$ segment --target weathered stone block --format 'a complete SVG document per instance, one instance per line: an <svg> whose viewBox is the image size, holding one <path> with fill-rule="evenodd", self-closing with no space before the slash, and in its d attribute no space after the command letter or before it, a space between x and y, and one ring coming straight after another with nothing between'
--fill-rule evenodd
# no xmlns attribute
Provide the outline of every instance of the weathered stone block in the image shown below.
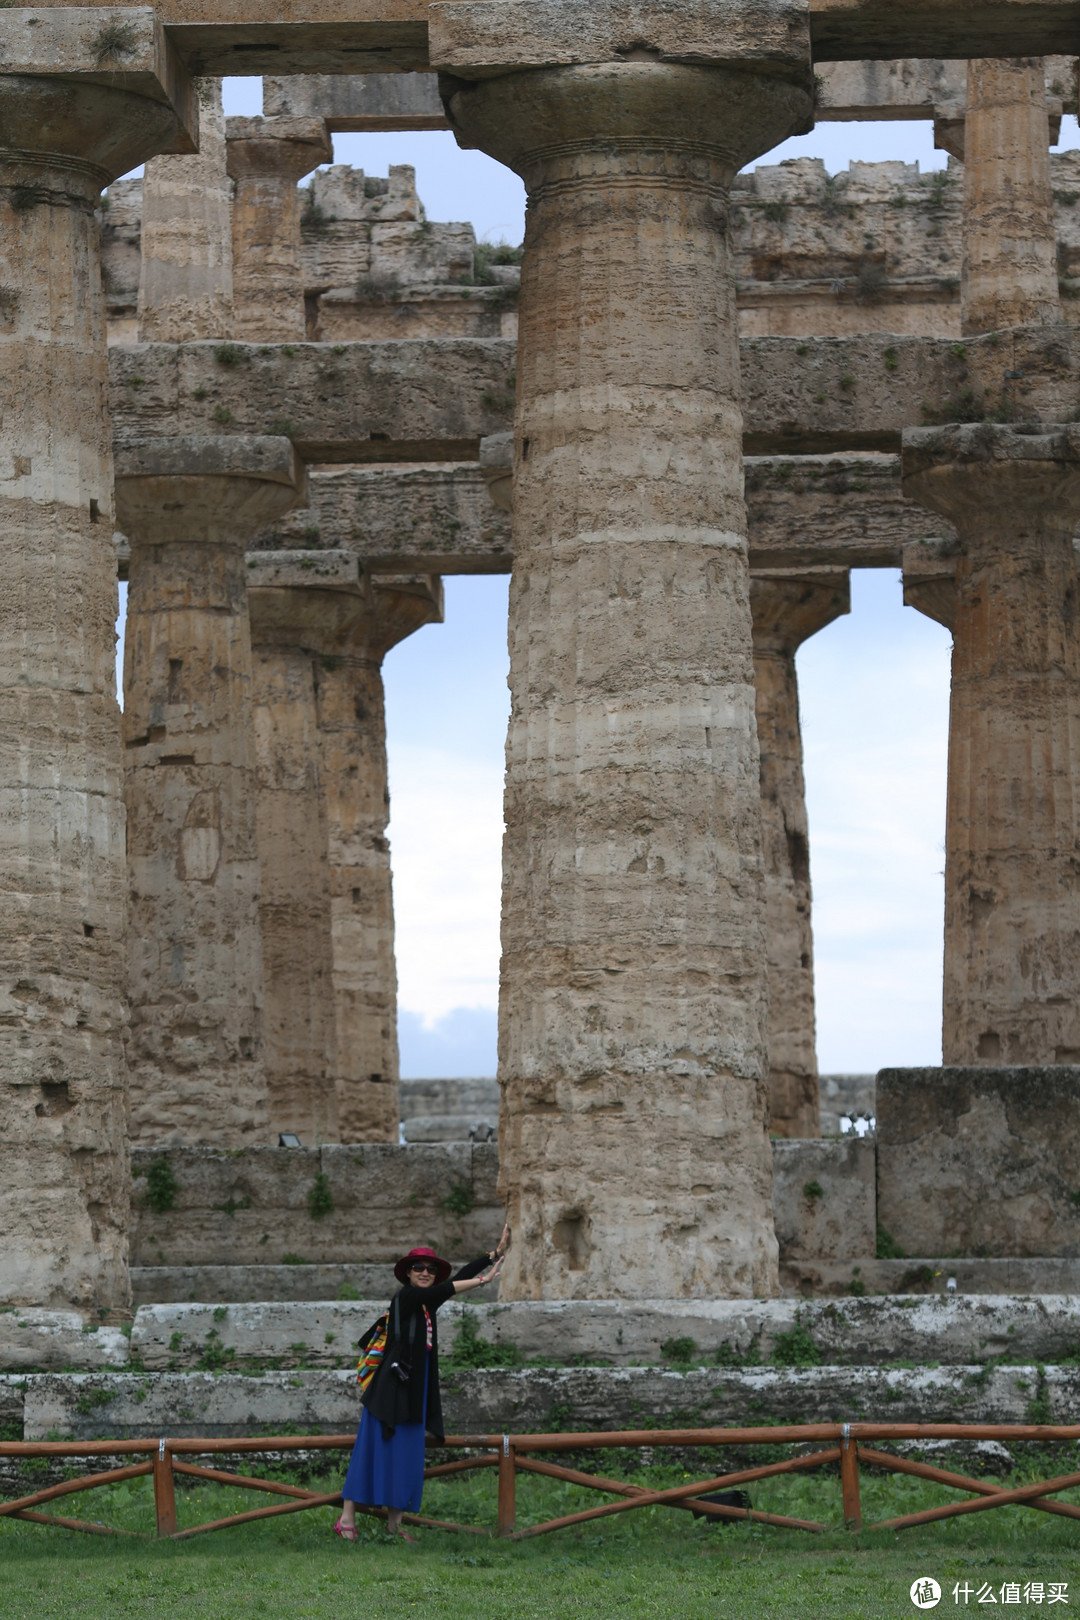
<svg viewBox="0 0 1080 1620"><path fill-rule="evenodd" d="M1080 1246L1080 1067L956 1067L881 1070L877 1078L878 1218L909 1255L1078 1256Z"/></svg>
<svg viewBox="0 0 1080 1620"><path fill-rule="evenodd" d="M393 1262L413 1244L431 1244L446 1254L472 1257L494 1247L504 1220L494 1187L496 1157L494 1149L465 1142L434 1145L363 1144L306 1149L255 1148L229 1152L210 1149L136 1150L133 1159L137 1193L132 1248L134 1264L229 1265L279 1263L286 1252L310 1263L345 1263L355 1261L358 1223L366 1262ZM178 1185L171 1208L155 1212L138 1193L151 1162L165 1156ZM309 1201L318 1175L324 1175L334 1206L332 1214L316 1220L309 1212Z"/></svg>
<svg viewBox="0 0 1080 1620"><path fill-rule="evenodd" d="M0 1366L8 1371L20 1368L53 1369L75 1366L83 1368L122 1368L128 1363L130 1343L119 1327L99 1325L74 1312L56 1311L24 1307L0 1311ZM0 1425L4 1423L3 1392L0 1388Z"/></svg>
<svg viewBox="0 0 1080 1620"><path fill-rule="evenodd" d="M811 1259L829 1261L873 1255L875 1248L875 1169L874 1144L865 1138L848 1137L829 1140L807 1138L773 1142L773 1209L781 1260Z"/></svg>

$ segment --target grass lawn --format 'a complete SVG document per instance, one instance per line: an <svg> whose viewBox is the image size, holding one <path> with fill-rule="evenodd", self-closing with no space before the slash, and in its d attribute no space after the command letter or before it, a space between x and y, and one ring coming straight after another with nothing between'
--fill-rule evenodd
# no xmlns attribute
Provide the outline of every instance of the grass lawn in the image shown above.
<svg viewBox="0 0 1080 1620"><path fill-rule="evenodd" d="M1011 1506L907 1531L846 1534L839 1526L840 1492L836 1474L774 1479L752 1487L755 1506L833 1526L817 1537L748 1523L721 1528L672 1510L642 1509L518 1544L423 1530L419 1547L388 1542L380 1525L366 1521L359 1544L349 1546L330 1533L335 1513L326 1508L178 1543L83 1536L10 1520L0 1521L0 1617L4 1620L143 1620L391 1620L422 1613L440 1620L620 1620L628 1617L835 1620L915 1617L908 1590L916 1576L933 1576L944 1590L934 1615L1002 1613L1004 1583L1019 1583L1020 1601L1011 1612L1065 1618L1080 1605L1080 1522ZM145 1532L153 1523L151 1487L142 1479L53 1503L47 1510ZM429 1483L423 1504L427 1515L487 1526L495 1520L494 1472ZM863 1510L868 1522L955 1499L956 1493L923 1481L862 1473ZM518 1476L519 1527L600 1503L608 1498L551 1480ZM177 1490L181 1527L269 1503L267 1497L202 1484ZM684 1481L682 1469L659 1467L626 1476L659 1488ZM1034 1460L1011 1483L1068 1471L1075 1463ZM1068 1583L1068 1604L1048 1605L1049 1583ZM1024 1587L1042 1582L1043 1604L1024 1602ZM952 1597L957 1582L975 1589L966 1605ZM993 1611L976 1596L988 1584L996 1600Z"/></svg>

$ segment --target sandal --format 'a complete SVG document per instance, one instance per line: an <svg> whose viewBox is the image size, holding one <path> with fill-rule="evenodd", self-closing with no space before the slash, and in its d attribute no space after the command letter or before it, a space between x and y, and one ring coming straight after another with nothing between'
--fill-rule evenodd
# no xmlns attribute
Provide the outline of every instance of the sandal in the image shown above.
<svg viewBox="0 0 1080 1620"><path fill-rule="evenodd" d="M335 1535L354 1543L359 1539L357 1526L355 1524L349 1525L345 1525L340 1517L333 1527Z"/></svg>

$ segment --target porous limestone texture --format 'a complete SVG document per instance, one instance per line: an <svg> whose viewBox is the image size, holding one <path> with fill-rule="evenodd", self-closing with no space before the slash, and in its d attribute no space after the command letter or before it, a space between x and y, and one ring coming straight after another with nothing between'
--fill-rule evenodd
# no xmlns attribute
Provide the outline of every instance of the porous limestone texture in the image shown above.
<svg viewBox="0 0 1080 1620"><path fill-rule="evenodd" d="M423 625L442 618L441 581L428 577L361 580L355 555L343 551L251 553L247 571L254 651L259 853L262 873L260 904L266 977L270 1117L274 1131L294 1131L307 1146L322 1141L397 1142L399 1124L396 978L390 852L385 834L389 813L382 661L391 647Z"/></svg>
<svg viewBox="0 0 1080 1620"><path fill-rule="evenodd" d="M225 167L225 132L220 79L205 78L200 81L200 141L197 155L161 155L148 161L141 186L141 263L137 299L137 335L140 340L169 342L229 337L232 323L232 186Z"/></svg>
<svg viewBox="0 0 1080 1620"><path fill-rule="evenodd" d="M832 1140L816 1139L774 1141L773 1211L780 1254L785 1262L808 1260L820 1263L873 1256L876 1245L875 1151L873 1141L851 1135Z"/></svg>
<svg viewBox="0 0 1080 1620"><path fill-rule="evenodd" d="M449 115L462 144L481 148L522 174L529 194L520 314L510 635L512 709L507 748L500 1020L501 1184L515 1238L502 1283L505 1298L775 1293L777 1286L766 1119L764 907L734 291L724 217L731 178L742 164L805 123L810 103L800 80L616 58L447 86ZM497 32L526 10L494 0L484 8L442 7L440 24L468 12L482 34L478 63ZM554 3L542 10L575 60L580 9ZM469 44L433 37L458 79L468 79ZM589 8L589 38L615 27L610 6Z"/></svg>
<svg viewBox="0 0 1080 1620"><path fill-rule="evenodd" d="M29 1308L0 1311L0 1368L7 1370L30 1368L39 1371L72 1369L122 1368L128 1364L130 1350L128 1338L119 1326L100 1324L77 1313ZM0 1427L4 1418L0 1399Z"/></svg>
<svg viewBox="0 0 1080 1620"><path fill-rule="evenodd" d="M1080 1185L1080 1067L1041 1068L950 1066L942 1068L882 1070L877 1079L878 1219L905 1251L925 1255L940 1253L1010 1256L1080 1256L1080 1212L1074 1196Z"/></svg>
<svg viewBox="0 0 1080 1620"><path fill-rule="evenodd" d="M263 114L268 117L287 115L292 116L325 117L328 127L335 131L408 130L437 130L449 128L438 94L436 74L428 73L402 73L324 74L263 78Z"/></svg>
<svg viewBox="0 0 1080 1620"><path fill-rule="evenodd" d="M685 1373L654 1368L496 1369L443 1372L442 1399L447 1434L540 1433L576 1428L589 1432L657 1425L656 1445L663 1446L663 1427L679 1423L715 1427L835 1421L1024 1423L1037 1399L1040 1421L1072 1423L1080 1393L1080 1368L1012 1365L926 1368L830 1367L708 1368ZM353 1365L346 1369L237 1375L226 1372L44 1374L27 1378L23 1404L23 1435L28 1441L62 1434L77 1439L184 1437L290 1433L354 1434L361 1415Z"/></svg>
<svg viewBox="0 0 1080 1620"><path fill-rule="evenodd" d="M783 1360L795 1329L809 1336L814 1354L825 1364L870 1366L893 1361L975 1365L997 1360L1050 1362L1073 1356L1080 1338L1080 1303L1069 1297L1019 1299L959 1296L868 1298L827 1301L678 1301L612 1300L492 1303L470 1297L444 1305L440 1315L443 1354L450 1354L464 1319L485 1342L556 1362L626 1366L660 1362L679 1343L685 1359L753 1366ZM150 1372L199 1367L208 1354L245 1364L273 1361L311 1367L347 1364L358 1339L385 1306L396 1285L392 1278L376 1296L355 1301L228 1304L177 1303L146 1306L137 1311L130 1351Z"/></svg>
<svg viewBox="0 0 1080 1620"><path fill-rule="evenodd" d="M820 1133L817 1076L809 847L795 653L801 643L850 610L849 574L845 571L795 575L755 573L750 586L757 732L759 745L768 976L768 1046L770 1131L782 1137L817 1137Z"/></svg>
<svg viewBox="0 0 1080 1620"><path fill-rule="evenodd" d="M844 1262L780 1261L782 1294L810 1299L915 1294L955 1297L956 1292L969 1295L1036 1295L1080 1292L1080 1258L1032 1258L1010 1259L940 1256L881 1260L874 1257ZM955 1291L949 1288L950 1279L957 1286Z"/></svg>
<svg viewBox="0 0 1080 1620"><path fill-rule="evenodd" d="M301 264L299 179L319 163L330 162L333 148L323 119L232 117L226 120L226 157L228 173L236 183L232 221L233 293L234 310L232 335L246 342L302 340L307 334Z"/></svg>
<svg viewBox="0 0 1080 1620"><path fill-rule="evenodd" d="M128 14L92 8L5 14L27 72L0 77L0 522L5 562L0 611L0 867L3 889L0 961L0 1303L109 1308L126 1306L129 1181L125 1142L124 1001L124 835L119 718L115 696L114 627L117 608L105 324L94 210L105 183L185 134L187 81L147 10L134 11L126 34L131 52L104 83L77 76L92 69L94 33ZM60 61L76 76L48 76ZM167 87L167 62L177 70L175 83Z"/></svg>
<svg viewBox="0 0 1080 1620"><path fill-rule="evenodd" d="M263 971L258 912L259 885L250 643L244 546L250 535L300 496L304 475L288 439L179 437L126 446L117 452L117 519L131 543L124 677L125 800L128 813L128 941L130 1006L130 1134L133 1141L238 1145L269 1139L262 1033Z"/></svg>
<svg viewBox="0 0 1080 1620"><path fill-rule="evenodd" d="M200 1301L214 1304L259 1301L361 1299L377 1297L390 1286L391 1268L386 1264L338 1264L139 1266L131 1268L132 1299L135 1306L163 1303ZM455 1261L455 1269L465 1261Z"/></svg>
<svg viewBox="0 0 1080 1620"><path fill-rule="evenodd" d="M1074 874L1080 835L1080 809L1075 790L1080 742L1080 627L1077 622L1074 532L1080 513L1080 427L982 425L909 430L904 437L904 491L954 522L957 532L946 838L943 1057L946 1064L1068 1064L1080 1059L1080 920Z"/></svg>
<svg viewBox="0 0 1080 1620"><path fill-rule="evenodd" d="M388 1267L415 1244L434 1245L442 1255L472 1258L495 1247L505 1218L496 1196L497 1154L493 1146L467 1143L402 1146L373 1143L308 1149L253 1148L228 1152L186 1147L163 1153L137 1147L132 1154L136 1187L132 1256L134 1265L206 1266L302 1262L328 1264L380 1263ZM172 1202L165 1210L151 1208L143 1178L155 1159L166 1158L176 1185ZM322 1199L310 1213L318 1176L323 1175L332 1208Z"/></svg>
<svg viewBox="0 0 1080 1620"><path fill-rule="evenodd" d="M1028 324L1060 321L1055 250L1054 214L1047 135L1044 63L1038 56L997 60L975 59L968 62L964 154L963 262L961 282L962 328L965 335Z"/></svg>

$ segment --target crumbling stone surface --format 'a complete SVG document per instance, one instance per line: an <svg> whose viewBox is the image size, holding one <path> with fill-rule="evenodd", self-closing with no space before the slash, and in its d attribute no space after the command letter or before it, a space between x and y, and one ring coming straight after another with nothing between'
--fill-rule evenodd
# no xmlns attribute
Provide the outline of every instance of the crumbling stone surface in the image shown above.
<svg viewBox="0 0 1080 1620"><path fill-rule="evenodd" d="M440 1314L444 1353L449 1353L463 1321L492 1345L517 1348L522 1357L623 1366L662 1362L676 1343L683 1348L683 1358L737 1365L765 1365L784 1360L798 1335L804 1356L829 1364L870 1366L893 1361L975 1365L997 1360L1050 1362L1072 1356L1080 1339L1080 1304L1069 1298L969 1298L954 1296L848 1299L841 1301L521 1301L494 1304L451 1301ZM349 1362L355 1342L385 1306L396 1285L387 1267L383 1289L372 1298L349 1302L154 1305L139 1310L131 1337L131 1353L151 1371L200 1367L207 1359L335 1367Z"/></svg>
<svg viewBox="0 0 1080 1620"><path fill-rule="evenodd" d="M756 1424L855 1420L881 1411L896 1422L1025 1422L1036 1397L1049 1422L1072 1422L1080 1389L1080 1370L1073 1367L1016 1366L923 1368L831 1367L712 1368L684 1373L647 1368L473 1370L444 1374L442 1388L447 1433L543 1432L571 1427L587 1431L635 1428L646 1411L652 1425L687 1421L691 1412L694 1426L744 1426L750 1413ZM264 1432L354 1434L360 1417L354 1368L274 1373L257 1376L202 1372L135 1374L46 1374L27 1378L23 1406L24 1439L33 1440L59 1434L76 1439L173 1436L223 1437Z"/></svg>
<svg viewBox="0 0 1080 1620"><path fill-rule="evenodd" d="M23 1307L0 1311L0 1368L10 1372L20 1368L43 1370L124 1368L129 1359L129 1341L119 1326L100 1324L92 1317L88 1319L75 1312ZM6 1380L0 1380L0 1430L7 1420L4 1404L5 1390L10 1389Z"/></svg>
<svg viewBox="0 0 1080 1620"><path fill-rule="evenodd" d="M1074 1195L1080 1186L1080 1067L955 1067L883 1070L877 1076L878 1220L907 1253L923 1255L1080 1256L1080 1212Z"/></svg>

